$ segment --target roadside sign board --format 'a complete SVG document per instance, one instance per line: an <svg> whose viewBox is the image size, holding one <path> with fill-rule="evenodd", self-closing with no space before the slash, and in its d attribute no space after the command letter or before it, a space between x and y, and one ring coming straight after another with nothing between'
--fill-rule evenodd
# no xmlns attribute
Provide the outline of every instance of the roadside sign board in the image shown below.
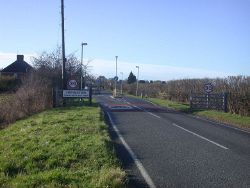
<svg viewBox="0 0 250 188"><path fill-rule="evenodd" d="M89 98L89 90L63 90L63 97L79 98Z"/></svg>
<svg viewBox="0 0 250 188"><path fill-rule="evenodd" d="M212 92L213 90L213 85L210 83L206 83L208 84L204 84L204 90L207 94Z"/></svg>

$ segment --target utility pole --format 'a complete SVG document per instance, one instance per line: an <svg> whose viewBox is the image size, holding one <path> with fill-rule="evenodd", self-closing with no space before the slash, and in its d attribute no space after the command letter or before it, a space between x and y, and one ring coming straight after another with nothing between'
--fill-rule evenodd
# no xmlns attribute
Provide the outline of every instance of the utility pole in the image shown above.
<svg viewBox="0 0 250 188"><path fill-rule="evenodd" d="M66 88L66 76L65 65L66 61L65 54L65 47L64 32L64 0L61 0L61 16L62 28L61 26L62 32L62 62L63 60L62 65L62 89L65 90ZM63 98L63 104L65 107L65 101Z"/></svg>

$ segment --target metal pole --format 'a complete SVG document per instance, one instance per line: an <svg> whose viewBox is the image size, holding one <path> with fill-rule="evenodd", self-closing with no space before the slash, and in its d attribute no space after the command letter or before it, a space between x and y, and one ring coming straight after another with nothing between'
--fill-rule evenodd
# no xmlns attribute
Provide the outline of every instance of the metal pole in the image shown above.
<svg viewBox="0 0 250 188"><path fill-rule="evenodd" d="M114 94L116 98L117 92L117 62L118 56L115 56L116 60L116 74L115 87L115 91Z"/></svg>
<svg viewBox="0 0 250 188"><path fill-rule="evenodd" d="M85 45L86 47L87 43L82 43L81 46L82 46L81 57L81 87L80 87L82 91L83 77L83 69L82 71L83 63L83 46ZM86 76L85 75L85 77L86 77Z"/></svg>
<svg viewBox="0 0 250 188"><path fill-rule="evenodd" d="M81 69L80 78L80 82L81 86L80 84L80 88L82 91L82 79L83 75L82 74L83 70L82 72L83 58L83 42L81 45L82 49L81 50Z"/></svg>
<svg viewBox="0 0 250 188"><path fill-rule="evenodd" d="M121 96L123 93L123 72L121 72L122 77L121 82Z"/></svg>
<svg viewBox="0 0 250 188"><path fill-rule="evenodd" d="M136 66L137 70L138 68L137 81L136 94L137 97L138 95L138 89L139 75L139 66Z"/></svg>

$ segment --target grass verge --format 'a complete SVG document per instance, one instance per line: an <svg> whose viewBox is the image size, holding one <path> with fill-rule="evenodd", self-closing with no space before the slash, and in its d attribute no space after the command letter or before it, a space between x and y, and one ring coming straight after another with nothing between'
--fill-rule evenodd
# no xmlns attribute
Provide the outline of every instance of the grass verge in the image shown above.
<svg viewBox="0 0 250 188"><path fill-rule="evenodd" d="M108 135L106 126L102 118L99 107L88 107L78 107L58 108L46 111L32 116L24 120L18 121L5 129L0 131L0 187L82 187L86 188L101 187L125 187L126 178L125 173L119 166L119 163L115 156L113 146Z"/></svg>
<svg viewBox="0 0 250 188"><path fill-rule="evenodd" d="M191 111L188 104L183 104L167 100L160 99L154 98L149 98L146 100L148 100L158 105L162 106L176 110L184 112L192 113L191 114L200 116L214 120L224 123L232 124L233 125L242 128L250 130L250 117L246 116L242 116L234 114L227 113L219 111L211 110L210 110Z"/></svg>

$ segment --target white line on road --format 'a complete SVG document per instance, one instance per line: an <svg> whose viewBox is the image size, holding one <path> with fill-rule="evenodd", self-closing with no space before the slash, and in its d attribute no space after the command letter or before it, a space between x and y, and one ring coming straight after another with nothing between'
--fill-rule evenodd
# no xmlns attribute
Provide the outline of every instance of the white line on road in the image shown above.
<svg viewBox="0 0 250 188"><path fill-rule="evenodd" d="M213 144L217 146L226 150L230 148L228 148L226 147L213 141L206 138L193 132L186 129L174 123L172 125L177 127L183 130L196 136ZM161 117L148 111L144 109L134 105L129 102L126 103L130 105L131 105L136 108L145 112L146 112L151 115L160 119Z"/></svg>
<svg viewBox="0 0 250 188"><path fill-rule="evenodd" d="M128 104L133 106L133 107L145 112L155 117L160 119L161 117L146 110L145 109L134 105L129 102L125 102Z"/></svg>
<svg viewBox="0 0 250 188"><path fill-rule="evenodd" d="M172 125L181 129L198 137L211 143L219 147L228 150L226 149L230 149L217 143L202 136L197 134L182 127L174 123Z"/></svg>
<svg viewBox="0 0 250 188"><path fill-rule="evenodd" d="M124 146L129 153L135 164L139 170L146 183L148 184L149 188L156 188L155 184L154 183L144 167L143 166L139 159L137 157L134 153L130 147L126 142L120 133L113 121L109 113L107 111L107 114L110 120L110 122L117 135Z"/></svg>

